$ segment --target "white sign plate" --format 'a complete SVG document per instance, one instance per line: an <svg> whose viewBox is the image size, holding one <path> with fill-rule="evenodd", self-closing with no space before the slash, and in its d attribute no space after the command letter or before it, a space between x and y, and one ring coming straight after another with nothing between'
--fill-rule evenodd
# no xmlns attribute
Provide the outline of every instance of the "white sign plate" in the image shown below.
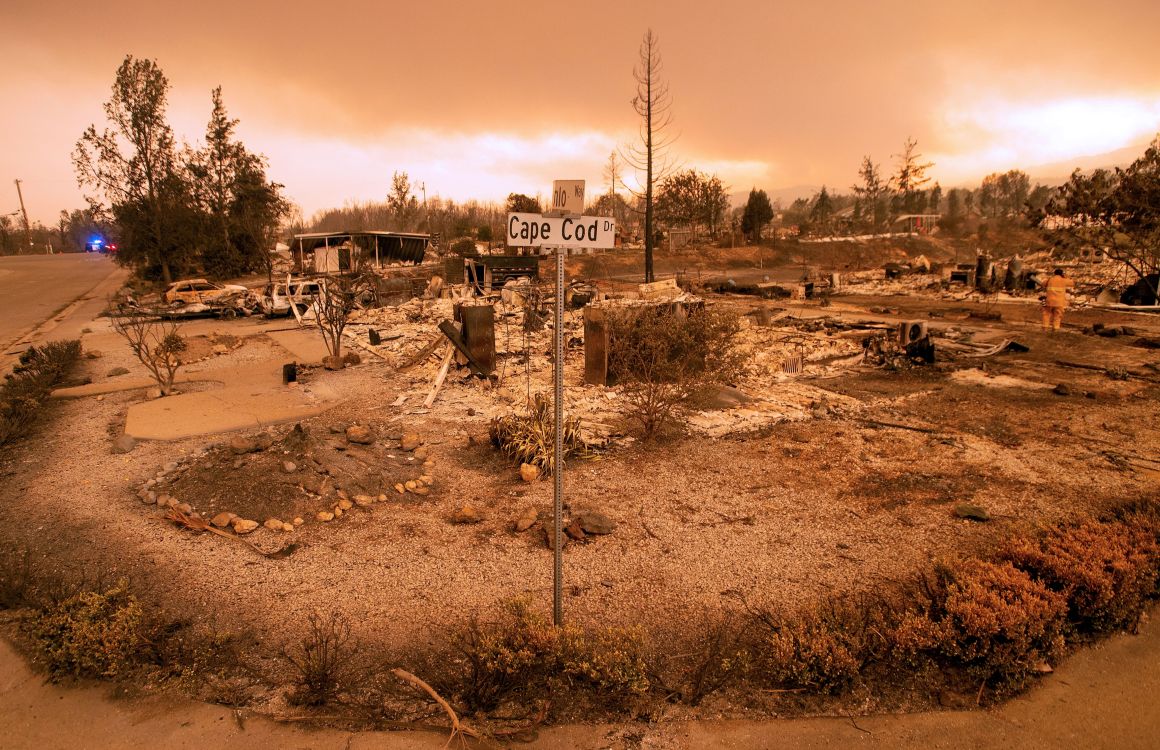
<svg viewBox="0 0 1160 750"><path fill-rule="evenodd" d="M585 180L557 180L553 182L552 207L553 212L561 212L565 214L578 216L583 213L584 205Z"/></svg>
<svg viewBox="0 0 1160 750"><path fill-rule="evenodd" d="M540 214L526 213L510 213L506 223L506 245L513 247L542 247L599 248L612 249L615 245L615 220L611 218L579 216L569 217L546 217Z"/></svg>

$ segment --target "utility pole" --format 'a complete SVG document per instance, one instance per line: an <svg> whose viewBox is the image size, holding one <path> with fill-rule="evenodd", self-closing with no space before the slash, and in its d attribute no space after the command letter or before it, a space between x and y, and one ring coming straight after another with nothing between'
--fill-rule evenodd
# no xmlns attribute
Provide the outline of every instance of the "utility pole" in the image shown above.
<svg viewBox="0 0 1160 750"><path fill-rule="evenodd" d="M428 233L430 232L430 224L426 193L425 180L420 185L423 197L424 225Z"/></svg>
<svg viewBox="0 0 1160 750"><path fill-rule="evenodd" d="M19 179L14 179L18 195L25 233L27 242L30 248L32 247L32 240L30 224L23 199L20 185L22 181Z"/></svg>

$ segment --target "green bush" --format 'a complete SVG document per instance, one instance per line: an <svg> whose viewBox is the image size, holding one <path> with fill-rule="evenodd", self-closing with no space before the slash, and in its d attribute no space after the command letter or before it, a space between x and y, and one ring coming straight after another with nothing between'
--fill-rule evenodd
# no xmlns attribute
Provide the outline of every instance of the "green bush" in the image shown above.
<svg viewBox="0 0 1160 750"><path fill-rule="evenodd" d="M527 415L513 414L496 417L490 422L489 431L492 446L517 462L536 465L545 475L553 471L555 436L553 403L544 395L537 392L529 405ZM581 435L581 422L577 417L563 421L563 452L565 457L583 452L586 447Z"/></svg>
<svg viewBox="0 0 1160 750"><path fill-rule="evenodd" d="M1075 526L1054 529L1039 539L1023 539L1012 542L1005 552L1006 559L1067 599L1069 624L1079 633L1102 633L1136 626L1149 598L1156 593L1158 574L1156 562L1159 553L1155 531L1147 527L1140 516L1140 522L1134 524L1090 520Z"/></svg>
<svg viewBox="0 0 1160 750"><path fill-rule="evenodd" d="M1009 563L968 560L953 568L941 568L935 573L930 602L925 609L902 612L888 636L893 654L904 664L915 665L924 655L944 664L965 669L976 677L1015 685L1030 676L1041 662L1050 661L1061 655L1064 643L1063 634L1067 604L1066 598L1043 585Z"/></svg>
<svg viewBox="0 0 1160 750"><path fill-rule="evenodd" d="M764 631L758 640L759 652L756 657L756 668L762 680L778 686L808 689L824 693L839 693L850 687L868 662L877 656L881 648L876 634L880 629L873 626L883 616L874 601L864 598L830 600L815 608L783 616L766 611L757 614Z"/></svg>
<svg viewBox="0 0 1160 750"><path fill-rule="evenodd" d="M469 257L477 256L479 253L474 239L470 237L463 237L452 242L450 246L450 252L454 255Z"/></svg>
<svg viewBox="0 0 1160 750"><path fill-rule="evenodd" d="M648 305L617 309L608 316L609 333L608 382L622 385L629 407L629 417L639 424L646 439L651 438L668 425L692 395L707 385L736 382L743 369L743 359L737 347L740 319L734 312L721 308Z"/></svg>
<svg viewBox="0 0 1160 750"><path fill-rule="evenodd" d="M509 699L542 697L554 686L564 685L574 689L585 688L607 700L624 700L646 693L649 688L641 634L616 628L586 629L569 624L558 628L533 612L524 600L506 603L500 618L489 622L474 619L457 634L454 641L457 653L452 664L457 673L450 678L453 691L469 711L489 711Z"/></svg>
<svg viewBox="0 0 1160 750"><path fill-rule="evenodd" d="M31 635L43 653L52 674L94 677L114 677L122 674L136 663L141 648L146 643L144 619L141 607L122 582L117 586L102 592L83 591L48 607L32 620L30 627Z"/></svg>
<svg viewBox="0 0 1160 750"><path fill-rule="evenodd" d="M55 386L65 379L82 354L79 340L49 342L40 348L31 347L21 355L18 364L0 387L0 447L24 435L35 421L41 406Z"/></svg>

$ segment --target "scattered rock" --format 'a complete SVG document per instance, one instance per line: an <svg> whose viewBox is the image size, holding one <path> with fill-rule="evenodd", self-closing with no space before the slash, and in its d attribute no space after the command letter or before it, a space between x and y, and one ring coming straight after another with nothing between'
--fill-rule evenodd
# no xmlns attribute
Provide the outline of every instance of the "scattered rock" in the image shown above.
<svg viewBox="0 0 1160 750"><path fill-rule="evenodd" d="M343 362L347 365L356 365L361 364L361 358L359 354L353 351L349 351L342 355Z"/></svg>
<svg viewBox="0 0 1160 750"><path fill-rule="evenodd" d="M335 517L334 513L327 511L320 511L315 515L319 521L326 522L332 521Z"/></svg>
<svg viewBox="0 0 1160 750"><path fill-rule="evenodd" d="M238 458L232 464L232 468L235 470L241 469L245 464L244 459Z"/></svg>
<svg viewBox="0 0 1160 750"><path fill-rule="evenodd" d="M950 709L966 709L977 708L978 706L975 696L961 692L947 689L938 692L938 701L940 706Z"/></svg>
<svg viewBox="0 0 1160 750"><path fill-rule="evenodd" d="M98 350L87 350L85 353L86 358L91 359L98 359L103 357L103 353Z"/></svg>
<svg viewBox="0 0 1160 750"><path fill-rule="evenodd" d="M469 407L467 410L467 416L472 417L470 416L475 416L476 412L474 408Z"/></svg>
<svg viewBox="0 0 1160 750"><path fill-rule="evenodd" d="M554 535L554 531L551 524L545 524L541 526L541 534L545 547L550 550L554 549L553 539ZM568 534L561 534L561 547L567 546L569 539Z"/></svg>
<svg viewBox="0 0 1160 750"><path fill-rule="evenodd" d="M300 526L304 524L304 519L300 517L296 517L293 521L293 525L296 526Z"/></svg>
<svg viewBox="0 0 1160 750"><path fill-rule="evenodd" d="M379 494L377 498L378 502L383 502L387 500L387 495L385 494Z"/></svg>
<svg viewBox="0 0 1160 750"><path fill-rule="evenodd" d="M344 511L349 510L354 506L351 500L344 498L338 501L337 507Z"/></svg>
<svg viewBox="0 0 1160 750"><path fill-rule="evenodd" d="M1061 384L1056 385L1053 389L1053 393L1060 396L1067 396L1071 395L1071 391L1070 387L1065 384Z"/></svg>
<svg viewBox="0 0 1160 750"><path fill-rule="evenodd" d="M987 510L981 506L969 503L959 503L954 508L954 513L957 517L977 521L984 522L992 520Z"/></svg>
<svg viewBox="0 0 1160 750"><path fill-rule="evenodd" d="M106 377L116 377L128 374L129 370L124 367L113 367L106 373Z"/></svg>
<svg viewBox="0 0 1160 750"><path fill-rule="evenodd" d="M167 474L172 472L176 470L179 466L177 462L168 462L163 468L163 472Z"/></svg>
<svg viewBox="0 0 1160 750"><path fill-rule="evenodd" d="M417 432L409 431L404 433L401 439L400 444L401 449L405 451L415 451L422 445L423 441L420 435Z"/></svg>
<svg viewBox="0 0 1160 750"><path fill-rule="evenodd" d="M235 435L229 442L230 449L234 454L239 455L256 452L262 449L256 436L249 436Z"/></svg>
<svg viewBox="0 0 1160 750"><path fill-rule="evenodd" d="M335 518L339 518L343 515L344 511L341 507L336 505L333 509L333 514Z"/></svg>
<svg viewBox="0 0 1160 750"><path fill-rule="evenodd" d="M328 356L323 359L323 366L328 370L340 370L345 367L345 363L342 357Z"/></svg>
<svg viewBox="0 0 1160 750"><path fill-rule="evenodd" d="M297 466L294 462L286 460L282 464L282 468L284 472L289 474L297 471Z"/></svg>
<svg viewBox="0 0 1160 750"><path fill-rule="evenodd" d="M281 531L283 527L283 523L280 519L274 518L270 518L265 521L263 525L268 529L275 531Z"/></svg>
<svg viewBox="0 0 1160 750"><path fill-rule="evenodd" d="M259 450L265 450L271 448L274 442L274 437L271 433L265 432L257 434L254 438L258 446Z"/></svg>
<svg viewBox="0 0 1160 750"><path fill-rule="evenodd" d="M171 501L170 505L183 514L188 515L192 513L192 506L188 503L184 502L178 503L175 506Z"/></svg>
<svg viewBox="0 0 1160 750"><path fill-rule="evenodd" d="M361 495L355 495L354 500L354 504L360 507L366 507L373 504L375 500L374 498L368 495Z"/></svg>
<svg viewBox="0 0 1160 750"><path fill-rule="evenodd" d="M221 355L225 354L229 352L229 348L224 344L219 343L212 346L212 352L217 355Z"/></svg>
<svg viewBox="0 0 1160 750"><path fill-rule="evenodd" d="M346 428L345 433L347 440L351 443L366 445L374 444L375 438L373 431L368 427L361 425L352 425Z"/></svg>
<svg viewBox="0 0 1160 750"><path fill-rule="evenodd" d="M430 491L428 487L419 485L415 487L412 491L415 494L422 496L427 496Z"/></svg>
<svg viewBox="0 0 1160 750"><path fill-rule="evenodd" d="M427 474L424 474L419 477L417 481L425 485L429 485L433 484L433 477Z"/></svg>
<svg viewBox="0 0 1160 750"><path fill-rule="evenodd" d="M295 530L295 526L290 523L283 523L281 531L286 532L292 532Z"/></svg>
<svg viewBox="0 0 1160 750"><path fill-rule="evenodd" d="M429 457L429 447L421 445L415 449L412 456L417 460L422 461L426 461Z"/></svg>
<svg viewBox="0 0 1160 750"><path fill-rule="evenodd" d="M148 505L156 504L157 500L157 494L151 490L144 490L139 494L143 502Z"/></svg>
<svg viewBox="0 0 1160 750"><path fill-rule="evenodd" d="M394 489L400 494L405 494L406 490L405 486L399 482L394 485Z"/></svg>
<svg viewBox="0 0 1160 750"><path fill-rule="evenodd" d="M237 515L231 512L220 512L211 519L210 523L217 528L224 528L231 525L233 521L237 518Z"/></svg>
<svg viewBox="0 0 1160 750"><path fill-rule="evenodd" d="M175 502L175 498L166 493L162 493L156 497L156 503L159 508L164 508L169 506L171 502Z"/></svg>
<svg viewBox="0 0 1160 750"><path fill-rule="evenodd" d="M514 529L517 533L521 533L532 527L538 520L538 512L534 507L530 507L514 521Z"/></svg>
<svg viewBox="0 0 1160 750"><path fill-rule="evenodd" d="M113 441L112 452L115 454L123 454L131 452L135 447L137 443L136 439L132 436L127 434L122 434Z"/></svg>
<svg viewBox="0 0 1160 750"><path fill-rule="evenodd" d="M465 504L458 510L453 513L451 517L451 522L457 524L474 524L482 522L484 518L483 514L471 504Z"/></svg>
<svg viewBox="0 0 1160 750"><path fill-rule="evenodd" d="M522 463L519 469L520 478L525 482L535 482L540 476L540 468L534 464Z"/></svg>
<svg viewBox="0 0 1160 750"><path fill-rule="evenodd" d="M1042 660L1033 667L1034 671L1039 674L1050 674L1054 671L1050 664Z"/></svg>
<svg viewBox="0 0 1160 750"><path fill-rule="evenodd" d="M232 523L232 527L235 533L242 535L250 533L259 527L258 522L251 520L239 518L235 518Z"/></svg>
<svg viewBox="0 0 1160 750"><path fill-rule="evenodd" d="M576 541L585 541L586 536L577 518L572 520L564 529L564 533L570 538Z"/></svg>
<svg viewBox="0 0 1160 750"><path fill-rule="evenodd" d="M578 515L574 522L579 524L580 528L587 534L600 535L612 534L617 528L616 522L602 513L594 511L586 511Z"/></svg>

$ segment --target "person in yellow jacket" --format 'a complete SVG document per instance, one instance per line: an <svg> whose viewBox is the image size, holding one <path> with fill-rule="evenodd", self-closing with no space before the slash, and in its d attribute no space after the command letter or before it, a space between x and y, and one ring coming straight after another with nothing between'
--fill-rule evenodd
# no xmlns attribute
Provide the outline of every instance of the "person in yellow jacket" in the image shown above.
<svg viewBox="0 0 1160 750"><path fill-rule="evenodd" d="M1042 311L1043 331L1058 331L1061 326L1064 311L1068 304L1067 291L1074 288L1074 281L1064 276L1063 269L1056 269L1045 285L1045 297Z"/></svg>

